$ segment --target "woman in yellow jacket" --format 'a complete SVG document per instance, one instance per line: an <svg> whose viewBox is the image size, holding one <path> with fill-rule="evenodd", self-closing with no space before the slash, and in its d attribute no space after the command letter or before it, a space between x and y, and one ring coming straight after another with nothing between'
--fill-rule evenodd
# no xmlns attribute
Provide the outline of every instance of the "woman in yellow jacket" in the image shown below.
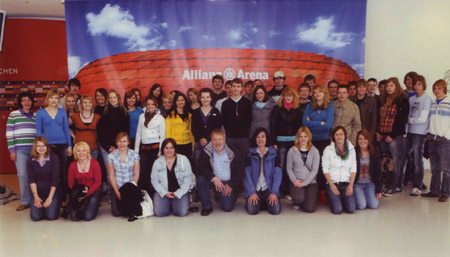
<svg viewBox="0 0 450 257"><path fill-rule="evenodd" d="M177 153L184 155L190 159L192 157L193 147L195 141L193 135L191 131L191 113L189 113L189 107L187 104L187 97L181 93L177 93L174 98L173 103L173 107L166 119L166 138L172 138L176 141L177 145Z"/></svg>

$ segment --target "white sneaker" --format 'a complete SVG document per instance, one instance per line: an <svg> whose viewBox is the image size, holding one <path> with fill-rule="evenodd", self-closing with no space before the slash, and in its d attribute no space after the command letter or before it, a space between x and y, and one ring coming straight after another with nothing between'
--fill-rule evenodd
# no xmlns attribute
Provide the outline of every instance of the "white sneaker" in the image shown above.
<svg viewBox="0 0 450 257"><path fill-rule="evenodd" d="M301 209L300 208L300 206L298 205L293 205L293 208L297 210Z"/></svg>
<svg viewBox="0 0 450 257"><path fill-rule="evenodd" d="M413 196L419 196L421 194L421 190L420 189L415 187L416 188L414 188L410 191L410 195Z"/></svg>

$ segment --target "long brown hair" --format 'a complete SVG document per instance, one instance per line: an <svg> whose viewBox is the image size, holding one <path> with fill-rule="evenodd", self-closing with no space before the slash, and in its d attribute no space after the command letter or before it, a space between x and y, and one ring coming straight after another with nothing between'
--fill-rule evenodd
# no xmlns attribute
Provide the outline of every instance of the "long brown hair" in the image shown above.
<svg viewBox="0 0 450 257"><path fill-rule="evenodd" d="M148 124L156 114L158 112L150 113L147 109L144 115L145 119L144 121L144 125L147 129L148 128ZM157 109L158 107L158 103L157 99L153 96L148 96L145 101L145 106L146 108L147 104L148 101L152 101L156 106Z"/></svg>
<svg viewBox="0 0 450 257"><path fill-rule="evenodd" d="M311 106L313 110L317 110L320 106L318 106L317 100L314 96L314 90L317 90L323 93L324 95L323 103L322 108L327 110L330 99L330 97L329 92L327 87L323 85L318 84L314 86L313 91L312 104Z"/></svg>
<svg viewBox="0 0 450 257"><path fill-rule="evenodd" d="M357 141L360 135L364 137L367 141L368 139L368 147L369 153L372 158L376 156L377 154L376 150L373 145L372 142L372 138L370 134L366 129L361 129L357 134ZM359 144L357 143L357 148L361 149L360 148Z"/></svg>
<svg viewBox="0 0 450 257"><path fill-rule="evenodd" d="M401 87L399 82L398 78L394 77L390 77L386 82L385 89L382 93L381 96L382 106L383 106L387 103L388 105L392 103L394 101L401 98L406 97L405 93ZM393 83L395 86L395 90L393 94L389 96L386 90L386 87L388 83Z"/></svg>

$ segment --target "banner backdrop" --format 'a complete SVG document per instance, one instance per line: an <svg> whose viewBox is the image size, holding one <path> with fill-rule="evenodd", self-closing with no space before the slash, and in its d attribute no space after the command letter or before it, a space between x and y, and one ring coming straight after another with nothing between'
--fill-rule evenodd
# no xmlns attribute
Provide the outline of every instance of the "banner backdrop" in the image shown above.
<svg viewBox="0 0 450 257"><path fill-rule="evenodd" d="M69 74L82 82L82 93L92 94L97 87L115 88L122 92L137 86L146 95L153 83L163 84L165 93L175 89L185 92L188 87L211 87L211 78L216 74L222 74L226 80L238 77L244 80L261 79L267 87L273 86L272 78L274 71L283 70L286 77L286 84L297 87L309 73L317 77L317 83L324 84L333 79L343 83L363 77L364 67L366 0L344 0L250 1L114 1L99 1L65 0L66 16Z"/></svg>

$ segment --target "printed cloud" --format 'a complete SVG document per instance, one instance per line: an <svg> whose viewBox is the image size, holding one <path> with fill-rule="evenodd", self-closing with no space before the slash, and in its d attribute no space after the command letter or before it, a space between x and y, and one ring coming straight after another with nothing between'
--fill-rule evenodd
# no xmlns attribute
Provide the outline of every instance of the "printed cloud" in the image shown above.
<svg viewBox="0 0 450 257"><path fill-rule="evenodd" d="M296 36L296 40L302 42L306 42L311 43L317 45L326 49L335 49L343 47L350 44L356 34L349 32L335 32L334 17L326 18L318 17L315 23L311 25L301 25Z"/></svg>
<svg viewBox="0 0 450 257"><path fill-rule="evenodd" d="M81 61L79 56L68 56L68 70L70 78L76 77L75 76L81 68Z"/></svg>
<svg viewBox="0 0 450 257"><path fill-rule="evenodd" d="M106 4L99 14L96 14L91 12L86 15L86 17L88 24L88 31L92 36L101 35L103 34L109 36L127 40L125 44L130 51L141 51L157 49L164 49L176 45L176 42L171 41L165 42L163 37L158 29L162 30L167 29L168 25L166 22L158 24L151 24L147 26L143 25L137 25L134 20L134 17L129 12L123 10L117 5Z"/></svg>
<svg viewBox="0 0 450 257"><path fill-rule="evenodd" d="M253 23L247 23L240 27L231 29L228 34L229 37L233 45L240 48L250 48L255 47L254 44L254 39L259 30Z"/></svg>

